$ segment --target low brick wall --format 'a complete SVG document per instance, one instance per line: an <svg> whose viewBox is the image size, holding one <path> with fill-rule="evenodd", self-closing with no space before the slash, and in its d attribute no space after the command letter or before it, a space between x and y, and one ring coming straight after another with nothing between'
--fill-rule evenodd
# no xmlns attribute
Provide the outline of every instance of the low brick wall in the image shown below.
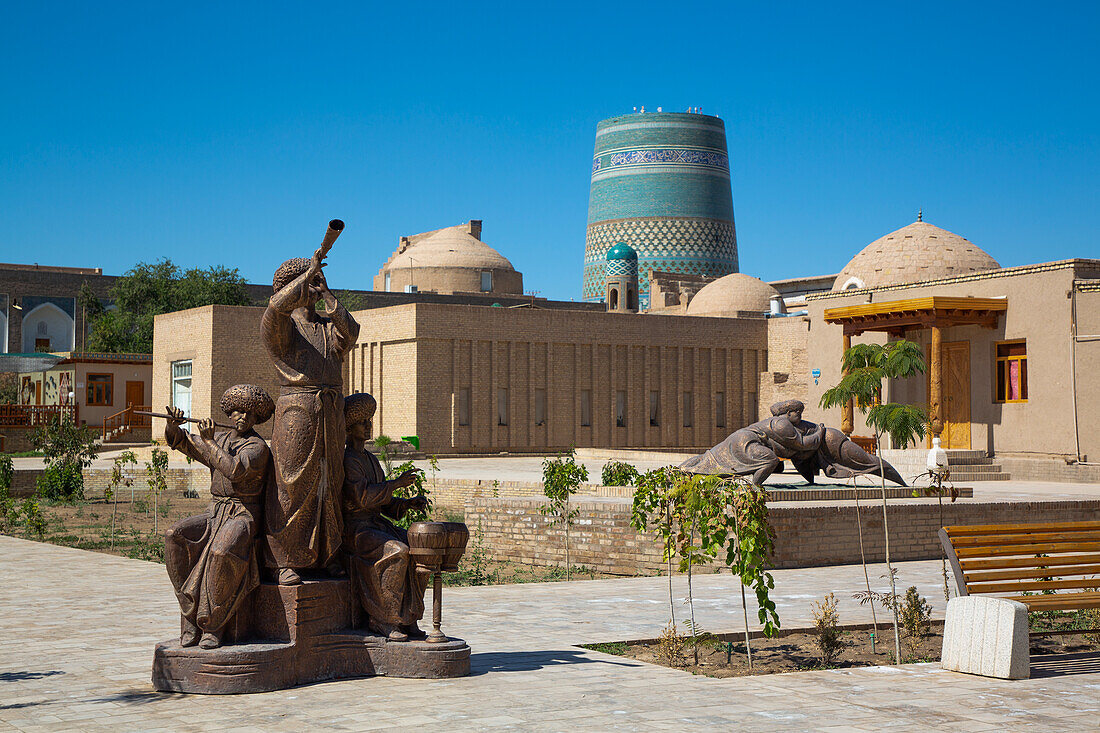
<svg viewBox="0 0 1100 733"><path fill-rule="evenodd" d="M1067 464L1063 459L1040 459L1001 457L997 456L996 462L1000 464L1005 472L1010 474L1013 480L1045 482L1090 483L1100 484L1100 465Z"/></svg>
<svg viewBox="0 0 1100 733"><path fill-rule="evenodd" d="M197 468L168 468L167 475L168 492L181 494L190 489L197 491L200 496L209 496L209 469L201 465ZM83 471L84 483L84 495L88 498L97 498L102 496L110 480L110 468L88 468ZM33 469L19 469L14 472L11 492L14 497L30 496L35 492L37 479L44 470L40 468ZM148 482L143 465L130 472L134 479L133 491L143 493L148 491ZM129 493L131 487L119 487L118 492Z"/></svg>
<svg viewBox="0 0 1100 733"><path fill-rule="evenodd" d="M482 531L482 541L489 557L527 565L554 566L564 564L563 533L538 511L545 499L508 498L472 498L465 506L465 522L473 532ZM624 575L653 574L664 568L657 539L641 535L629 526L630 505L621 501L595 500L573 502L579 513L571 530L571 562L604 572ZM775 568L808 567L859 563L860 556L855 507L851 504L819 506L770 506L769 516L777 532ZM977 502L962 500L942 506L944 525L1087 520L1100 518L1100 501ZM887 512L891 530L891 559L898 560L934 559L941 556L937 533L941 525L936 501L911 501L892 503ZM861 505L860 516L867 559L879 563L885 558L881 505Z"/></svg>
<svg viewBox="0 0 1100 733"><path fill-rule="evenodd" d="M33 450L33 446L31 442L31 435L34 428L22 427L3 427L0 431L4 438L3 445L3 452L9 453L22 452Z"/></svg>

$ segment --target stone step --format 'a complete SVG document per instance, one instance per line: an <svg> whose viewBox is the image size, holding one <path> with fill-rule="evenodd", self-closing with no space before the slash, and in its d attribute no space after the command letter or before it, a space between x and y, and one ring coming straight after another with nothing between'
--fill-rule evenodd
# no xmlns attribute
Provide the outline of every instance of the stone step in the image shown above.
<svg viewBox="0 0 1100 733"><path fill-rule="evenodd" d="M952 471L948 479L953 483L979 481L1004 481L1011 480L1011 476L1007 473L1001 472L988 472L984 473L966 472L961 471L959 472Z"/></svg>

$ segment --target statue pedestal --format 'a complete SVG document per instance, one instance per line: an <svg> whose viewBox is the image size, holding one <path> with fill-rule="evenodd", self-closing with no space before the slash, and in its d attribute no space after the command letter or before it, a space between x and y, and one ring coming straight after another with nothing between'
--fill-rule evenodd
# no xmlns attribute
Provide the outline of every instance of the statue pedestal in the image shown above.
<svg viewBox="0 0 1100 733"><path fill-rule="evenodd" d="M294 587L265 583L255 590L240 613L236 629L227 630L224 646L209 651L195 646L183 648L176 639L156 644L152 680L156 690L210 694L266 692L324 680L378 675L413 678L448 678L469 675L470 647L457 638L439 644L420 641L394 642L368 631L351 583L347 579L306 581ZM250 630L247 636L239 630L243 627Z"/></svg>

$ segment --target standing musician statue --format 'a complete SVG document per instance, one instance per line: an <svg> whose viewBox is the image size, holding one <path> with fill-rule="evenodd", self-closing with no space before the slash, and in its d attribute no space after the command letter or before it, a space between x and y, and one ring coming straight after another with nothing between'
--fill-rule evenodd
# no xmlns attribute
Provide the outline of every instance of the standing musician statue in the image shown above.
<svg viewBox="0 0 1100 733"><path fill-rule="evenodd" d="M345 224L333 219L324 240L311 259L297 258L283 262L273 277L273 294L262 318L262 336L275 367L281 387L276 406L272 445L275 467L276 490L268 494L265 506L266 543L265 558L280 585L299 585L302 570L327 569L331 575L343 575L338 555L344 531L340 502L344 477L343 456L346 441L341 369L343 359L355 344L360 327L329 289L322 270L327 253ZM318 315L315 304L323 299L326 315Z"/></svg>

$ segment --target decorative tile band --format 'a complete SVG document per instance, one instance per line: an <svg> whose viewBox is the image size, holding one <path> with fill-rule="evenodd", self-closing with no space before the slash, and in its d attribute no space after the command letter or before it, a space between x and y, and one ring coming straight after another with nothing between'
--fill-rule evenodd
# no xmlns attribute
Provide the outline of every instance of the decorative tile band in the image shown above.
<svg viewBox="0 0 1100 733"><path fill-rule="evenodd" d="M684 166L714 168L728 173L729 167L728 156L720 152L685 148L645 148L601 154L593 159L593 176L601 171L630 166L660 165L665 166Z"/></svg>

